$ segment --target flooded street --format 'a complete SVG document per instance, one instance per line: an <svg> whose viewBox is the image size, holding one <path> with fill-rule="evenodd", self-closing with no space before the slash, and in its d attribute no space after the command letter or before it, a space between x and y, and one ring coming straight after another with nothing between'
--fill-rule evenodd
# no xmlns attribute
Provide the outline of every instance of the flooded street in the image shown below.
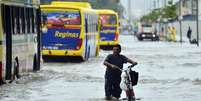
<svg viewBox="0 0 201 101"><path fill-rule="evenodd" d="M140 42L132 36L126 36L120 35L120 42L122 46L122 54L123 54L137 61L138 65L134 68L140 73L139 84L135 87L134 87L137 98L141 98L141 101L200 101L201 99L201 56L201 48L195 45L191 45L187 42L181 43L158 41L154 42L150 41L144 41ZM23 77L19 80L14 82L11 84L4 85L0 87L0 101L103 101L104 95L104 76L105 68L103 65L104 58L112 51L105 51L101 50L100 57L92 58L85 62L79 63L44 63L42 70L36 73L31 73L27 76ZM121 97L125 97L125 93L123 92ZM130 65L127 64L123 66Z"/></svg>

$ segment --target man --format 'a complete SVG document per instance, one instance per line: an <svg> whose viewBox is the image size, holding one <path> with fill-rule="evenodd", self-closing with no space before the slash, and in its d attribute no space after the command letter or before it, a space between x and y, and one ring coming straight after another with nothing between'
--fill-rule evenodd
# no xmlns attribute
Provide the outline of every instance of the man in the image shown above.
<svg viewBox="0 0 201 101"><path fill-rule="evenodd" d="M192 31L190 27L190 25L187 32L187 39L188 37L190 44L191 42L191 35Z"/></svg>
<svg viewBox="0 0 201 101"><path fill-rule="evenodd" d="M119 70L123 68L123 64L128 62L132 64L135 64L136 66L137 63L123 55L120 54L121 50L121 46L119 45L117 45L113 47L113 54L109 54L106 58L104 62L104 64L107 68L106 67L105 78L105 95L107 100L114 99L112 98L119 99L122 91L120 87L121 75L121 70Z"/></svg>

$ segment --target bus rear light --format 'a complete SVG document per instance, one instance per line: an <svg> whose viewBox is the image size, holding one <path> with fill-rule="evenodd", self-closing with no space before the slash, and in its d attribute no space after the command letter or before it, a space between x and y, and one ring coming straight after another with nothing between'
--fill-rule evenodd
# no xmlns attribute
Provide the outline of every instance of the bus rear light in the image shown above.
<svg viewBox="0 0 201 101"><path fill-rule="evenodd" d="M116 31L115 36L114 40L116 40L114 41L118 40L119 35Z"/></svg>
<svg viewBox="0 0 201 101"><path fill-rule="evenodd" d="M82 44L82 39L78 39L78 44L77 42L76 50L79 50L81 48Z"/></svg>

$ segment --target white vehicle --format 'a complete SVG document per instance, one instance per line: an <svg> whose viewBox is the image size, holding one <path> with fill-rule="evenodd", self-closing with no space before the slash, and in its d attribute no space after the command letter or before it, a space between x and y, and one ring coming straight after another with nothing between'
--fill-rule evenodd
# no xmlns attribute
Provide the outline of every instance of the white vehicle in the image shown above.
<svg viewBox="0 0 201 101"><path fill-rule="evenodd" d="M159 40L159 36L157 35L157 31L153 26L152 24L148 24L144 23L146 24L139 24L138 29L137 37L139 41L142 41L144 39L151 39L152 41L157 40Z"/></svg>

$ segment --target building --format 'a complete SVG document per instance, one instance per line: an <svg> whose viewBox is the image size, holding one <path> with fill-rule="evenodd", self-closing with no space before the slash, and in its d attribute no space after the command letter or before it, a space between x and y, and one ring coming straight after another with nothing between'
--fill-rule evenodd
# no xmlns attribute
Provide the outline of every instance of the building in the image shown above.
<svg viewBox="0 0 201 101"><path fill-rule="evenodd" d="M195 17L196 13L196 1L198 0L178 0L180 1L176 2L177 12L176 10L177 15L182 15L183 17L187 16L188 17L193 16L191 17Z"/></svg>
<svg viewBox="0 0 201 101"><path fill-rule="evenodd" d="M197 0L180 0L175 3L175 4L177 8L176 11L177 15L180 16L180 15L182 16L181 29L182 36L185 41L186 37L186 34L189 26L190 28L191 26L192 32L192 38L195 38L196 39L198 35L197 32L197 19L196 21L197 15L196 16L197 7L196 9L197 5ZM169 24L175 27L176 27L177 31L177 35L180 37L181 37L180 34L180 25L179 21L174 21L176 22L172 22ZM201 26L201 9L200 4L201 6L201 1L199 0L198 0L199 4L198 2L198 6L199 22L199 26ZM199 27L199 36L201 36L201 27ZM201 37L198 38L201 39Z"/></svg>

